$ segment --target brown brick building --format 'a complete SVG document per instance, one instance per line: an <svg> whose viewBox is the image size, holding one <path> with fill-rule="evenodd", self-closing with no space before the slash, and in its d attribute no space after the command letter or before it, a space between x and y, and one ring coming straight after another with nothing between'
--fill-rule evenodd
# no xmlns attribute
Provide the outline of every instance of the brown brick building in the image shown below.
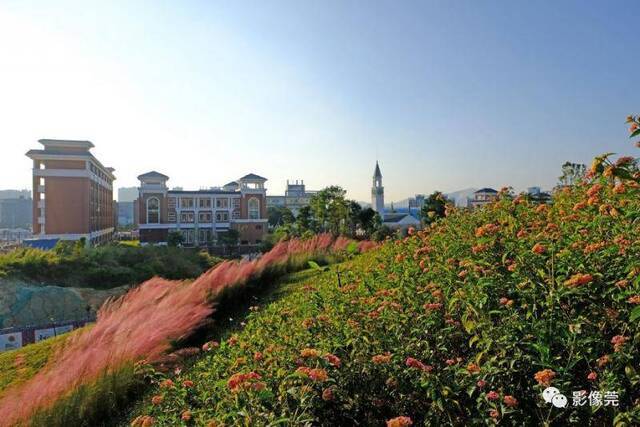
<svg viewBox="0 0 640 427"><path fill-rule="evenodd" d="M88 244L96 244L111 240L114 232L114 209L112 185L115 178L114 169L105 167L89 152L95 146L88 141L42 139L38 142L45 147L40 150L30 150L26 155L33 160L33 234L36 239L78 240L84 237Z"/></svg>
<svg viewBox="0 0 640 427"><path fill-rule="evenodd" d="M139 199L135 202L141 243L166 243L169 231L178 231L183 234L184 246L203 246L215 244L222 233L235 228L239 233L239 243L243 245L253 245L261 243L267 230L267 214L265 182L267 179L254 174L249 174L220 188L194 191L169 190L166 184L169 179L166 175L154 171L140 175Z"/></svg>

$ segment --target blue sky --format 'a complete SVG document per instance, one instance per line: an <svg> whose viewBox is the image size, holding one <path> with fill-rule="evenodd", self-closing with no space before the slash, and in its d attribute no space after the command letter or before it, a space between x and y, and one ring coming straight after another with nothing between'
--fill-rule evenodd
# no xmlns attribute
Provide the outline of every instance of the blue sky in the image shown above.
<svg viewBox="0 0 640 427"><path fill-rule="evenodd" d="M637 80L640 63L636 43L640 10L634 2L386 1L70 2L0 1L0 188L29 188L31 163L23 154L42 138L89 139L95 143L94 155L116 170L117 186L134 186L138 174L154 169L171 176L170 185L197 188L223 184L251 171L268 177L269 194L282 193L286 179L303 179L312 190L336 183L346 188L351 198L368 201L375 159L381 163L387 200L400 200L413 194L475 187L512 185L517 189L535 185L553 187L564 160L588 163L593 156L608 151L635 155L624 121L627 114L638 112Z"/></svg>

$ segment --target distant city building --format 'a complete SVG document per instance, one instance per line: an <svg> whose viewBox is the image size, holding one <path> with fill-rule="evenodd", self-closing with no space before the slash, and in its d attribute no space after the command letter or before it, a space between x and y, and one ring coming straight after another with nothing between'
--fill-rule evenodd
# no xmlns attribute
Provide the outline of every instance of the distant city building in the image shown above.
<svg viewBox="0 0 640 427"><path fill-rule="evenodd" d="M0 200L7 199L31 199L31 191L29 190L17 190L10 189L6 190L0 190Z"/></svg>
<svg viewBox="0 0 640 427"><path fill-rule="evenodd" d="M134 202L138 197L138 187L123 187L118 189L118 202Z"/></svg>
<svg viewBox="0 0 640 427"><path fill-rule="evenodd" d="M233 183L229 183L222 188L190 191L178 190L169 190L167 186L168 176L153 171L139 176L140 184L137 204L140 241L144 243L166 243L170 230L182 233L184 246L205 246L216 243L221 234L233 229L238 231L240 244L245 245L262 243L267 229L266 192L264 185L267 179L254 174L245 175Z"/></svg>
<svg viewBox="0 0 640 427"><path fill-rule="evenodd" d="M134 207L136 203L133 201L127 201L123 202L117 202L117 222L118 226L125 226L134 225L135 211Z"/></svg>
<svg viewBox="0 0 640 427"><path fill-rule="evenodd" d="M496 200L498 196L498 191L491 188L483 188L478 190L473 193L473 198L470 199L468 206L472 208L476 208L484 206Z"/></svg>
<svg viewBox="0 0 640 427"><path fill-rule="evenodd" d="M106 167L89 152L95 146L88 141L42 139L38 142L43 145L44 149L30 150L26 155L33 160L33 233L36 239L47 240L78 240L84 237L89 245L110 241L115 231L113 193L114 169Z"/></svg>
<svg viewBox="0 0 640 427"><path fill-rule="evenodd" d="M318 191L307 191L303 180L291 182L287 179L285 195L267 196L267 207L285 207L291 210L294 216L297 216L301 208L309 205L312 198Z"/></svg>
<svg viewBox="0 0 640 427"><path fill-rule="evenodd" d="M373 183L371 191L371 208L382 216L384 215L384 188L382 184L382 176L378 162L376 160L376 164L373 177Z"/></svg>
<svg viewBox="0 0 640 427"><path fill-rule="evenodd" d="M532 202L540 204L546 204L552 202L552 196L550 192L542 191L540 187L528 187L526 193Z"/></svg>
<svg viewBox="0 0 640 427"><path fill-rule="evenodd" d="M23 196L19 198L0 199L0 228L5 228L14 229L18 228L27 229L31 228L33 219L33 212L32 208L33 202L29 194L28 199Z"/></svg>

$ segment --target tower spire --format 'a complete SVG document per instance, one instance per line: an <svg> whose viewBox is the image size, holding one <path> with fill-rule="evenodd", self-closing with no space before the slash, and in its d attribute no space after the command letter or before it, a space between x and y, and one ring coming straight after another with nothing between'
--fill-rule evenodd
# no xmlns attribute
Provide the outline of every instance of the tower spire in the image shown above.
<svg viewBox="0 0 640 427"><path fill-rule="evenodd" d="M382 216L384 216L384 188L382 184L382 176L379 165L377 159L373 177L372 193L372 209L377 212Z"/></svg>

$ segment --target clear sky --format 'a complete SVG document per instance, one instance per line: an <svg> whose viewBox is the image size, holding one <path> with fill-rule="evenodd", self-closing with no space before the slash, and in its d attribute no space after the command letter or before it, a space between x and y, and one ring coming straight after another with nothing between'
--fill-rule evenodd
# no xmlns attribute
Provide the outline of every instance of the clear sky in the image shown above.
<svg viewBox="0 0 640 427"><path fill-rule="evenodd" d="M387 200L399 200L415 194L475 187L511 185L517 189L535 185L552 188L565 160L588 163L594 155L607 151L636 154L627 137L626 115L640 112L637 88L640 64L637 45L640 9L635 1L327 1L76 1L0 1L0 188L29 188L32 163L23 155L42 138L88 139L95 143L94 154L106 165L116 168L117 187L137 185L136 175L153 169L171 176L170 185L196 188L220 185L250 172L266 176L270 195L282 193L286 179L304 179L310 190L337 183L347 189L350 198L368 201L375 160L380 159Z"/></svg>

